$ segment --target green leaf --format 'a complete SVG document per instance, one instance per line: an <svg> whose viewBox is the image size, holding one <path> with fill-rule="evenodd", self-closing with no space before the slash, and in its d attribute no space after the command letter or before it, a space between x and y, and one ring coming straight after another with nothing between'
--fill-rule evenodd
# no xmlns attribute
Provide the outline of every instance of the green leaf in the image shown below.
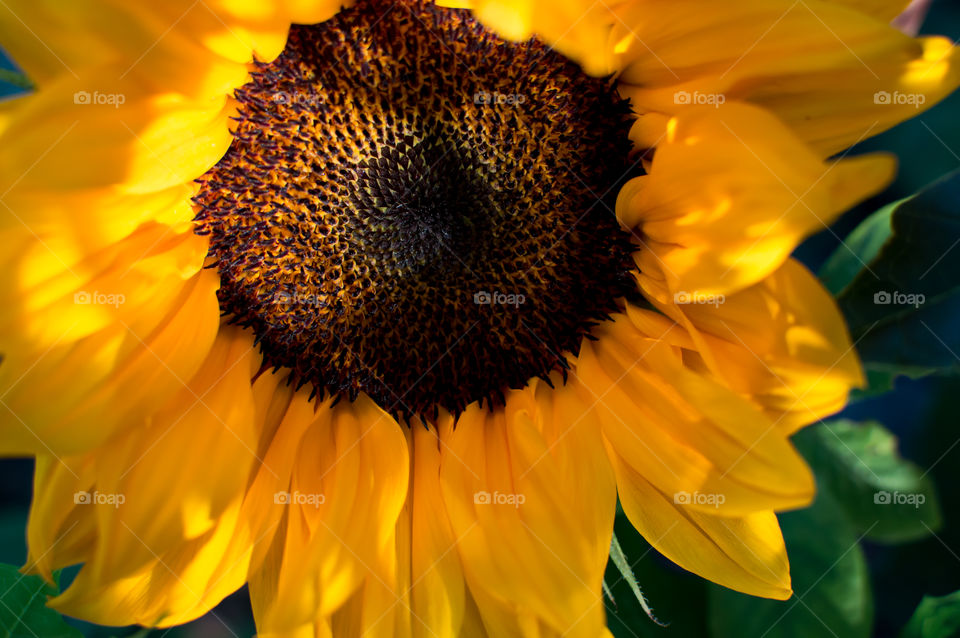
<svg viewBox="0 0 960 638"><path fill-rule="evenodd" d="M27 556L24 530L27 524L27 506L20 507L8 506L0 511L0 563L16 564L25 561Z"/></svg>
<svg viewBox="0 0 960 638"><path fill-rule="evenodd" d="M8 83L19 88L28 90L34 88L33 84L27 76L17 71L8 69L0 68L0 81Z"/></svg>
<svg viewBox="0 0 960 638"><path fill-rule="evenodd" d="M879 251L839 294L837 300L846 318L859 352L868 369L916 377L934 373L956 373L960 370L960 330L955 329L954 318L960 310L960 171L939 181L913 197L893 205L890 214L892 233ZM864 230L853 242L865 255L869 254L882 234L883 215L869 219L870 228ZM840 273L848 271L833 263L827 273L831 278L831 286L835 289L844 278Z"/></svg>
<svg viewBox="0 0 960 638"><path fill-rule="evenodd" d="M919 605L902 633L900 638L954 638L960 634L960 591L941 597L925 596Z"/></svg>
<svg viewBox="0 0 960 638"><path fill-rule="evenodd" d="M826 288L835 296L850 284L858 273L875 258L892 233L892 224L891 220L894 209L905 200L901 200L888 205L872 214L847 236L844 241L827 260L821 268L819 276Z"/></svg>
<svg viewBox="0 0 960 638"><path fill-rule="evenodd" d="M895 386L895 381L898 375L891 372L873 369L865 367L866 387L852 389L850 396L850 403L881 395L893 390Z"/></svg>
<svg viewBox="0 0 960 638"><path fill-rule="evenodd" d="M815 636L840 636L844 638L869 638L872 628L873 606L866 563L853 526L845 519L843 509L835 500L828 489L820 489L813 507L783 514L779 517L790 559L794 595L784 602L748 596L717 586L711 587L708 610L712 637L717 638L809 638Z"/></svg>
<svg viewBox="0 0 960 638"><path fill-rule="evenodd" d="M666 628L652 621L639 603L628 580L612 560L608 564L604 579L615 600L606 603L608 628L616 638L702 638L707 635L706 616L706 595L707 581L678 567L655 551L621 513L616 518L615 529L617 538L637 582L642 584L645 597L650 601L658 619L667 624Z"/></svg>
<svg viewBox="0 0 960 638"><path fill-rule="evenodd" d="M83 636L78 630L67 625L60 614L46 605L47 598L58 594L58 588L45 582L39 575L23 575L12 565L0 564L0 638L77 638Z"/></svg>
<svg viewBox="0 0 960 638"><path fill-rule="evenodd" d="M624 581L628 584L635 599L650 619L656 623L663 625L655 617L642 592L626 556L621 547L615 534L613 534L611 543L610 558L614 565L616 567ZM615 600L609 588L604 582L604 587L613 602Z"/></svg>
<svg viewBox="0 0 960 638"><path fill-rule="evenodd" d="M871 636L873 608L868 572L860 544L863 537L894 542L927 536L941 522L933 486L917 467L898 456L896 440L881 424L837 421L804 429L793 438L814 471L819 489L813 507L779 516L790 559L794 596L785 602L753 598L718 587L711 588L709 612L711 631L715 637L740 636L747 638L801 638L831 635L856 638Z"/></svg>
<svg viewBox="0 0 960 638"><path fill-rule="evenodd" d="M941 520L938 502L932 481L915 465L899 456L896 438L879 423L871 422L857 423L841 420L806 428L793 438L815 473L819 490L828 489L841 506L858 533L866 533L872 540L894 543L924 538L939 527Z"/></svg>

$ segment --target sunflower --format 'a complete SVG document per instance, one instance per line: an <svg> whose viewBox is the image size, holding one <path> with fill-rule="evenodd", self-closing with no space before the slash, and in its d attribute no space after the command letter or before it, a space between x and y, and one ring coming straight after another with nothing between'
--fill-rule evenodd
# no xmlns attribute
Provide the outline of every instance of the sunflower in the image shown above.
<svg viewBox="0 0 960 638"><path fill-rule="evenodd" d="M896 169L890 157L836 154L934 104L960 83L956 51L944 38L911 38L888 26L907 3L883 0L758 0L722 4L700 0L392 2L361 0L344 9L338 0L176 0L162 3L18 1L0 4L0 41L35 84L34 90L0 104L0 212L6 249L2 271L1 452L37 458L26 570L50 578L59 567L83 564L72 584L48 604L67 614L101 624L165 627L195 619L247 583L260 635L598 636L606 633L602 588L617 503L653 547L680 566L734 590L782 600L791 594L788 560L775 512L807 505L815 492L811 473L788 439L795 430L839 410L863 373L833 298L791 254L798 243L889 183Z"/></svg>

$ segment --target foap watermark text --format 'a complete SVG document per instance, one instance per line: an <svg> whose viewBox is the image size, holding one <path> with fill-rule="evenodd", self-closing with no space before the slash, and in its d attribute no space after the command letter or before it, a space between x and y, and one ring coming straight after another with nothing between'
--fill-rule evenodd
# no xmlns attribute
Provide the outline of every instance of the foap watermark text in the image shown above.
<svg viewBox="0 0 960 638"><path fill-rule="evenodd" d="M674 503L681 505L706 505L718 508L725 503L726 498L724 494L714 493L703 493L698 491L692 492L681 491L674 494Z"/></svg>
<svg viewBox="0 0 960 638"><path fill-rule="evenodd" d="M708 294L697 292L692 292L680 291L674 294L674 303L678 305L709 305L718 306L723 304L726 300L725 296L721 294Z"/></svg>
<svg viewBox="0 0 960 638"><path fill-rule="evenodd" d="M289 492L285 491L281 491L274 494L274 503L280 505L299 505L304 506L308 505L317 508L325 503L325 495L321 493L305 493L298 491Z"/></svg>
<svg viewBox="0 0 960 638"><path fill-rule="evenodd" d="M523 94L509 94L494 92L481 91L474 94L473 99L474 104L481 105L499 105L510 106L524 104L528 98Z"/></svg>
<svg viewBox="0 0 960 638"><path fill-rule="evenodd" d="M705 93L698 91L689 92L689 91L682 90L674 93L674 103L678 105L689 105L693 106L700 105L706 105L718 108L726 102L726 98L724 94L716 93Z"/></svg>
<svg viewBox="0 0 960 638"><path fill-rule="evenodd" d="M505 493L497 491L492 492L484 491L479 491L474 494L474 503L478 505L509 505L517 508L525 503L526 499L524 494Z"/></svg>
<svg viewBox="0 0 960 638"><path fill-rule="evenodd" d="M92 492L84 491L79 491L74 494L73 500L76 505L109 505L116 508L125 503L126 499L125 495L120 493L107 493L96 491Z"/></svg>
<svg viewBox="0 0 960 638"><path fill-rule="evenodd" d="M74 303L78 305L106 305L118 307L126 302L125 295L118 293L102 293L98 291L89 292L87 291L78 291L74 296Z"/></svg>
<svg viewBox="0 0 960 638"><path fill-rule="evenodd" d="M908 305L916 308L925 303L925 295L921 294L905 293L897 291L892 292L884 291L880 291L874 294L874 305Z"/></svg>
<svg viewBox="0 0 960 638"><path fill-rule="evenodd" d="M73 96L73 103L79 105L102 105L111 106L118 108L125 103L126 99L125 95L120 93L103 93L99 91L87 92L89 91L76 91Z"/></svg>
<svg viewBox="0 0 960 638"><path fill-rule="evenodd" d="M879 491L874 494L874 503L877 505L909 505L918 508L926 502L926 496L921 493L902 493L898 491L891 492L887 491Z"/></svg>
<svg viewBox="0 0 960 638"><path fill-rule="evenodd" d="M891 92L885 91L879 91L874 94L874 103L878 105L903 105L912 106L918 110L927 100L926 95L919 93L905 93L898 91Z"/></svg>
<svg viewBox="0 0 960 638"><path fill-rule="evenodd" d="M505 293L497 291L487 292L489 291L478 291L473 296L473 302L477 305L505 305L517 307L525 303L526 299L525 295L518 293Z"/></svg>

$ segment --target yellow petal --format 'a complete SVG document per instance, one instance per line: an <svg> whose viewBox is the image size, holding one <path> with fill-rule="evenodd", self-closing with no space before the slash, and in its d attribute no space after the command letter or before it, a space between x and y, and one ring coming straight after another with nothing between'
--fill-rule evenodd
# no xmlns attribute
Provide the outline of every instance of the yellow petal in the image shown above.
<svg viewBox="0 0 960 638"><path fill-rule="evenodd" d="M863 13L874 17L885 22L889 22L902 13L910 5L910 0L830 0L833 2L847 6Z"/></svg>
<svg viewBox="0 0 960 638"><path fill-rule="evenodd" d="M397 522L394 543L376 557L362 586L329 620L316 624L319 629L328 624L334 636L360 636L454 638L462 634L465 610L465 584L457 548L457 539L447 517L441 494L439 477L441 453L441 444L436 427L448 433L452 427L452 417L443 415L438 426L427 426L419 422L412 423L406 434L410 446L412 475L407 502Z"/></svg>
<svg viewBox="0 0 960 638"><path fill-rule="evenodd" d="M465 589L463 574L457 549L457 537L447 518L440 485L441 442L436 432L414 422L410 427L412 473L411 494L408 503L410 522L409 533L398 539L398 546L403 540L410 549L409 595L411 635L417 638L452 638L458 635L464 621Z"/></svg>
<svg viewBox="0 0 960 638"><path fill-rule="evenodd" d="M1 21L0 39L13 57L41 87L57 77L65 75L96 80L90 69L110 63L116 67L115 76L134 76L170 90L194 91L199 88L212 88L225 77L236 76L255 55L264 60L272 59L282 46L291 17L286 10L275 3L263 2L255 20L243 15L243 3L212 0L201 4L183 0L147 5L105 0L78 0L67 6L48 0L33 2L12 0L0 9L5 15Z"/></svg>
<svg viewBox="0 0 960 638"><path fill-rule="evenodd" d="M104 552L96 557L93 571L103 570L104 575L123 572L161 552L209 532L227 508L242 501L251 468L257 463L253 397L249 380L259 366L259 356L255 354L252 335L232 326L221 331L202 367L184 389L135 432L98 453L97 489L105 493L125 495L126 503L114 511L101 509L111 515L101 519L100 541ZM176 472L170 472L171 459L176 459ZM129 542L132 534L137 542Z"/></svg>
<svg viewBox="0 0 960 638"><path fill-rule="evenodd" d="M776 516L768 510L738 517L711 515L675 504L672 496L657 489L641 474L611 451L621 504L630 521L654 548L681 567L724 586L752 595L783 600L792 595L788 559Z"/></svg>
<svg viewBox="0 0 960 638"><path fill-rule="evenodd" d="M230 142L226 119L235 112L226 97L247 80L254 44L242 41L242 29L228 14L218 15L206 4L175 1L147 7L141 4L82 0L65 7L55 2L12 2L0 8L7 15L0 22L0 40L38 85L26 99L30 107L14 110L0 139L0 166L5 177L4 192L16 188L86 188L122 184L127 191L148 192L187 182L203 173L221 157ZM287 25L277 21L275 29L281 38ZM231 59L203 46L208 41ZM275 55L275 41L268 52Z"/></svg>
<svg viewBox="0 0 960 638"><path fill-rule="evenodd" d="M960 54L945 37L911 39L888 24L892 3L770 0L747 3L706 4L698 0L651 0L622 3L611 39L619 42L621 92L632 101L636 111L675 115L691 104L743 101L762 106L776 114L822 157L827 157L867 137L876 135L934 105L960 85ZM844 4L875 5L868 15Z"/></svg>
<svg viewBox="0 0 960 638"><path fill-rule="evenodd" d="M458 541L458 548L471 594L491 635L513 635L521 632L503 633L507 626L520 627L523 632L543 631L544 635L598 636L604 625L601 583L609 546L615 500L613 481L594 422L578 416L584 411L579 398L566 387L555 392L541 383L509 394L506 408L490 412L473 404L463 413L441 452L441 482L446 506Z"/></svg>
<svg viewBox="0 0 960 638"><path fill-rule="evenodd" d="M257 626L266 634L294 632L330 617L362 586L370 568L394 541L396 526L407 492L409 464L407 445L399 425L363 394L355 403L342 402L331 409L329 402L319 407L315 417L307 419L302 407L279 425L278 434L288 427L302 428L290 475L272 506L282 513L281 526L261 564L249 580Z"/></svg>
<svg viewBox="0 0 960 638"><path fill-rule="evenodd" d="M261 20L259 16L266 6L270 7L272 14L285 16L289 23L306 24L312 24L324 21L333 16L342 9L353 6L353 0L273 0L269 3L258 0L223 0L223 5L236 15L257 22Z"/></svg>
<svg viewBox="0 0 960 638"><path fill-rule="evenodd" d="M604 323L598 329L596 342L584 342L575 367L575 386L582 389L591 411L600 424L604 435L621 457L663 492L684 501L684 495L692 495L684 505L690 509L736 517L767 509L782 509L809 504L814 488L811 472L786 437L754 405L713 379L684 366L679 347L668 345L665 334L644 335L625 315L617 315L613 323Z"/></svg>
<svg viewBox="0 0 960 638"><path fill-rule="evenodd" d="M216 293L219 278L210 270L197 271L200 261L185 269L184 259L206 245L192 234L164 236L167 229L159 227L146 231L122 247L112 248L83 265L45 280L41 276L28 288L3 295L7 298L3 347L5 359L0 367L0 386L4 393L0 452L9 454L53 452L59 456L90 450L117 432L141 423L193 377L211 346L220 324ZM76 275L87 275L78 286ZM52 265L38 257L37 264Z"/></svg>
<svg viewBox="0 0 960 638"><path fill-rule="evenodd" d="M536 35L553 48L580 64L587 73L600 76L610 73L612 61L612 50L608 44L614 17L606 5L585 0L475 0L469 4L477 19L507 40L522 41ZM464 6L460 3L448 3L443 6Z"/></svg>
<svg viewBox="0 0 960 638"><path fill-rule="evenodd" d="M719 380L755 401L780 428L789 432L837 412L844 406L850 389L863 383L863 374L843 319L833 299L814 276L795 260L790 259L775 272L753 286L725 298L717 305L660 305L661 309L677 319L689 332L696 345L692 348ZM638 310L631 313L631 319L647 312Z"/></svg>
<svg viewBox="0 0 960 638"><path fill-rule="evenodd" d="M85 564L69 588L51 604L68 614L102 624L176 625L202 615L245 582L254 538L239 516L255 454L254 410L249 378L255 368L250 335L227 328L188 387L139 428L95 452L63 459L60 464L43 463L37 476L38 493L28 529L32 570L47 574L51 568L81 561ZM47 552L62 543L67 547L46 558ZM176 472L169 469L172 458L176 458Z"/></svg>
<svg viewBox="0 0 960 638"><path fill-rule="evenodd" d="M227 123L236 108L227 98L228 86L200 102L172 92L158 93L127 87L113 69L99 69L97 77L110 79L93 84L66 75L30 98L30 109L16 110L0 140L0 168L4 177L0 184L4 191L58 191L116 186L126 192L142 193L157 191L188 182L202 175L224 155L232 139Z"/></svg>
<svg viewBox="0 0 960 638"><path fill-rule="evenodd" d="M194 234L189 227L181 229L158 224L146 224L124 240L98 250L90 251L74 260L68 244L76 239L66 230L24 243L8 263L10 270L3 276L0 294L4 302L0 320L3 330L5 351L25 347L46 348L56 341L71 342L120 323L135 327L138 334L145 337L170 303L170 298L181 294L185 284L201 272L207 251L207 240Z"/></svg>
<svg viewBox="0 0 960 638"><path fill-rule="evenodd" d="M405 431L410 453L411 473L408 497L385 546L365 559L361 582L346 601L327 615L319 616L290 630L281 630L275 626L261 626L261 635L350 636L356 635L394 637L399 636L450 638L469 634L470 628L464 626L467 602L463 574L456 549L457 540L447 519L440 491L439 473L441 444L435 427L416 422ZM448 432L452 427L452 417L445 415L440 418L440 428ZM479 619L465 619L476 629Z"/></svg>
<svg viewBox="0 0 960 638"><path fill-rule="evenodd" d="M781 123L764 110L742 104L727 104L719 108L701 107L689 109L671 121L669 136L658 146L649 175L625 186L616 206L619 220L641 232L644 245L656 255L666 282L665 296L685 295L694 298L708 298L741 290L777 270L803 238L829 225L842 211L884 187L893 178L894 159L884 156L865 156L824 164Z"/></svg>
<svg viewBox="0 0 960 638"><path fill-rule="evenodd" d="M207 613L227 596L242 586L246 578L250 547L236 541L239 504L233 504L218 520L214 528L200 537L180 544L149 562L135 573L99 581L83 569L67 590L49 604L63 613L95 623L108 625L127 624L167 627L186 623Z"/></svg>
<svg viewBox="0 0 960 638"><path fill-rule="evenodd" d="M4 192L12 186L62 189L122 185L127 191L148 192L187 182L201 175L223 155L231 139L226 122L236 109L226 98L248 79L248 65L255 57L269 61L283 49L290 22L288 14L275 5L253 22L218 2L198 3L178 1L149 5L101 0L79 0L68 7L43 0L36 2L13 1L0 9L6 16L0 22L0 40L38 85L32 94L22 99L30 107L14 109L7 118L0 145L0 166L5 177Z"/></svg>
<svg viewBox="0 0 960 638"><path fill-rule="evenodd" d="M35 461L34 487L27 529L28 558L25 567L26 571L43 575L48 581L53 582L53 569L81 563L93 552L96 542L96 519L89 510L75 507L75 495L83 492L92 493L96 477L95 458L91 455L72 457L58 457L48 454L38 454Z"/></svg>
<svg viewBox="0 0 960 638"><path fill-rule="evenodd" d="M11 251L4 259L12 262L30 249L38 251L44 260L64 270L92 254L129 237L142 225L152 222L169 226L174 235L186 231L195 214L190 200L196 193L195 186L183 184L145 195L125 193L115 186L77 191L51 192L45 189L31 191L16 187L0 202L0 232L8 244L20 246L20 251ZM42 268L42 263L32 267Z"/></svg>

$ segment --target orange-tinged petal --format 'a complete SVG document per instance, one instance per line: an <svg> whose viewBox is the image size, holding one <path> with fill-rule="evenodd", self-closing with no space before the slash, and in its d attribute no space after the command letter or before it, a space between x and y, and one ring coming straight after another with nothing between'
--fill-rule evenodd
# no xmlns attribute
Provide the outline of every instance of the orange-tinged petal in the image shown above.
<svg viewBox="0 0 960 638"><path fill-rule="evenodd" d="M37 494L28 529L32 570L49 575L50 569L78 562L85 563L74 582L52 604L65 613L103 624L174 625L200 616L244 583L255 539L240 513L255 453L251 448L256 438L250 377L257 365L252 353L252 338L238 329L226 329L202 367L183 391L138 428L96 452L38 465ZM177 458L176 471L170 472L170 458Z"/></svg>
<svg viewBox="0 0 960 638"><path fill-rule="evenodd" d="M441 480L445 502L458 542L458 549L472 596L491 635L527 635L540 630L544 635L597 636L604 626L601 584L611 534L614 505L613 481L594 422L581 416L584 410L579 397L568 389L553 391L541 383L509 394L506 408L490 412L474 404L463 413L441 452Z"/></svg>
<svg viewBox="0 0 960 638"><path fill-rule="evenodd" d="M476 18L503 38L516 41L525 40L535 35L555 49L579 63L587 73L594 75L604 75L610 72L612 61L612 51L608 44L614 17L606 4L582 0L474 0L468 4ZM463 7L466 3L458 2L448 3L443 6Z"/></svg>
<svg viewBox="0 0 960 638"><path fill-rule="evenodd" d="M202 536L182 543L149 562L135 573L106 580L96 580L82 570L64 593L50 602L50 606L66 614L104 625L133 624L162 627L176 626L195 619L207 613L227 596L242 586L246 578L250 547L237 542L239 504L233 504L218 520L213 528Z"/></svg>
<svg viewBox="0 0 960 638"><path fill-rule="evenodd" d="M45 349L57 339L68 343L122 323L129 325L142 336L170 304L170 298L179 295L188 282L201 272L207 250L207 240L192 233L189 228L175 228L158 224L146 224L125 240L86 254L76 261L68 260L66 244L75 239L66 232L35 239L24 244L9 265L12 270L4 275L0 291L4 304L0 319L6 351L27 348Z"/></svg>
<svg viewBox="0 0 960 638"><path fill-rule="evenodd" d="M270 627L260 635L351 636L355 635L392 637L401 636L447 638L471 634L480 623L479 618L468 618L468 601L457 546L457 540L448 521L441 495L439 477L441 444L435 427L448 431L452 428L452 417L444 415L437 426L414 422L405 432L410 454L411 471L408 498L396 521L396 526L388 544L369 557L362 581L345 602L328 615L320 616L291 630Z"/></svg>
<svg viewBox="0 0 960 638"><path fill-rule="evenodd" d="M271 2L262 2L252 16L247 3L212 1L201 3L179 0L147 5L107 0L78 0L67 6L48 0L33 2L12 0L2 7L4 18L0 23L0 41L13 57L41 87L59 76L68 75L79 78L96 79L90 69L111 63L116 69L115 76L136 76L165 90L177 90L198 95L197 90L214 88L218 78L242 73L255 54L261 60L271 60L282 48L292 16L285 8ZM317 4L331 6L331 2Z"/></svg>
<svg viewBox="0 0 960 638"><path fill-rule="evenodd" d="M406 440L397 422L363 394L357 401L321 405L313 419L307 419L298 406L299 414L283 419L278 434L288 427L302 428L307 423L296 449L292 471L273 507L283 510L280 527L269 550L249 582L257 625L265 634L301 631L332 616L362 585L378 558L393 544L396 526L407 492L409 464Z"/></svg>
<svg viewBox="0 0 960 638"><path fill-rule="evenodd" d="M129 238L68 267L49 258L47 248L37 241L16 261L16 269L6 272L3 290L4 360L0 367L0 386L4 392L2 452L6 454L42 453L75 454L100 444L120 430L142 422L195 374L210 347L219 328L219 309L216 296L219 279L211 270L200 270L207 242L191 233L175 233L163 225L146 226Z"/></svg>
<svg viewBox="0 0 960 638"><path fill-rule="evenodd" d="M89 510L75 507L76 494L84 492L90 493L96 479L95 458L91 455L72 457L56 457L50 454L37 454L34 475L34 492L26 531L28 556L25 568L28 572L42 574L48 581L53 582L53 571L58 568L83 562L92 552L96 543L96 520Z"/></svg>
<svg viewBox="0 0 960 638"><path fill-rule="evenodd" d="M718 380L755 401L779 427L789 432L837 412L844 406L850 389L863 383L863 374L843 319L833 299L816 278L797 261L790 259L776 271L752 287L728 296L716 305L684 304L660 304L660 308L675 318L688 330L695 345L691 348ZM634 310L630 314L635 321L648 311Z"/></svg>
<svg viewBox="0 0 960 638"><path fill-rule="evenodd" d="M96 85L66 76L30 97L29 107L15 112L0 140L0 168L4 177L0 185L4 192L85 189L116 186L126 192L142 193L160 190L188 182L202 175L222 157L232 140L227 124L235 110L226 88L201 103L171 92L161 93L129 88L123 81L101 81ZM115 78L117 73L107 72L102 77Z"/></svg>
<svg viewBox="0 0 960 638"><path fill-rule="evenodd" d="M617 216L627 227L636 227L646 248L654 253L666 282L665 298L683 294L696 298L729 294L757 282L783 264L803 238L823 228L853 204L882 189L893 178L894 159L884 156L865 156L824 164L772 115L760 109L742 104L727 104L719 108L699 107L689 109L671 121L669 135L658 147L649 174L625 186L617 202Z"/></svg>
<svg viewBox="0 0 960 638"><path fill-rule="evenodd" d="M186 386L144 426L98 453L99 462L96 488L104 493L125 495L127 501L113 512L102 507L100 538L104 552L96 557L93 571L103 570L104 575L123 572L153 556L210 531L224 511L242 501L250 472L257 461L253 395L249 380L260 364L250 334L233 327L222 329L202 367ZM170 461L176 457L177 472L170 472ZM131 534L137 542L129 542Z"/></svg>
<svg viewBox="0 0 960 638"><path fill-rule="evenodd" d="M611 450L621 504L630 521L655 549L680 566L701 576L732 589L753 595L784 600L792 594L787 553L776 517L771 511L761 511L744 516L732 517L704 513L675 503L672 495L665 494Z"/></svg>
<svg viewBox="0 0 960 638"><path fill-rule="evenodd" d="M648 0L622 3L618 10L612 40L619 43L620 90L640 113L678 114L690 104L746 101L773 111L822 157L827 157L869 136L876 135L934 105L960 85L960 54L945 37L911 39L888 24L891 8L884 5L864 14L846 3L816 0L797 3L786 0L708 5L698 0Z"/></svg>
<svg viewBox="0 0 960 638"><path fill-rule="evenodd" d="M844 5L883 21L887 22L891 21L905 10L910 5L910 0L830 0L833 2Z"/></svg>
<svg viewBox="0 0 960 638"><path fill-rule="evenodd" d="M4 260L15 261L23 252L36 251L42 263L33 265L42 269L44 260L51 266L66 269L87 257L130 236L142 225L152 222L169 226L176 234L186 231L195 214L190 201L196 190L192 185L181 184L164 190L146 194L129 194L115 187L53 193L43 189L30 191L16 187L0 202L0 231L8 245L21 248L6 255Z"/></svg>
<svg viewBox="0 0 960 638"><path fill-rule="evenodd" d="M738 517L765 509L782 509L806 505L812 499L814 487L812 476L806 464L781 431L753 404L713 379L683 365L681 347L669 345L667 334L644 334L624 315L617 315L613 323L604 323L596 332L597 342L584 342L575 367L575 385L583 391L605 437L620 456L661 491L672 496L701 493L706 497L689 501L688 508Z"/></svg>
<svg viewBox="0 0 960 638"><path fill-rule="evenodd" d="M409 516L409 532L398 538L398 545L409 547L410 556L409 585L409 598L411 635L417 638L456 637L464 621L465 591L463 572L457 550L457 538L446 514L440 483L440 465L442 454L442 445L437 432L414 422L410 431L412 473L411 492L408 500Z"/></svg>

